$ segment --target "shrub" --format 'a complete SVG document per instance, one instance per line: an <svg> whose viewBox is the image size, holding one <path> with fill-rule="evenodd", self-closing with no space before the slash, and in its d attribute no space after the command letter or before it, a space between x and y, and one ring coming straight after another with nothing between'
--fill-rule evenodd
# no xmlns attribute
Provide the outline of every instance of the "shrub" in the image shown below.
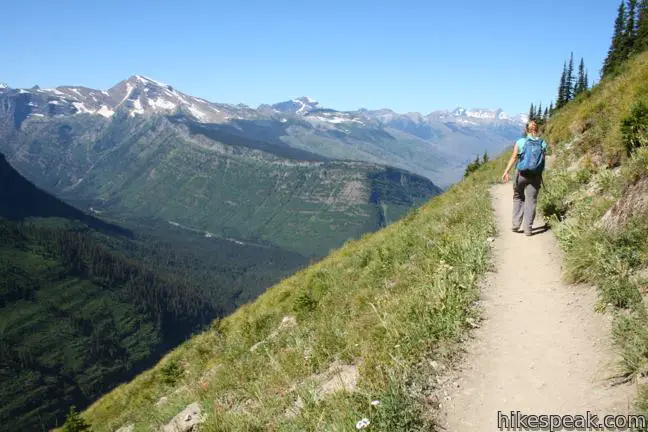
<svg viewBox="0 0 648 432"><path fill-rule="evenodd" d="M168 361L165 365L160 368L160 372L162 379L164 383L169 385L173 385L180 379L183 374L183 370L177 360L173 359Z"/></svg>
<svg viewBox="0 0 648 432"><path fill-rule="evenodd" d="M90 426L86 423L77 411L75 406L71 406L69 413L65 422L63 426L63 432L90 432L91 430Z"/></svg>
<svg viewBox="0 0 648 432"><path fill-rule="evenodd" d="M648 144L648 105L642 101L638 101L632 108L631 113L629 116L622 120L621 127L621 132L624 145L628 156L630 156L634 150Z"/></svg>

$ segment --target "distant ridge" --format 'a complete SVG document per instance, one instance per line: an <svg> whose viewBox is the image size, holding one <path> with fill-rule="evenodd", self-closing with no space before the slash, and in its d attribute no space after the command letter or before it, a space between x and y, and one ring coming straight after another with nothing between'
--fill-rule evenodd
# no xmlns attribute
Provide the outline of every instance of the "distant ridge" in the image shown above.
<svg viewBox="0 0 648 432"><path fill-rule="evenodd" d="M33 217L56 217L80 221L95 229L109 233L132 237L132 232L119 226L108 223L87 214L69 205L40 189L27 180L14 169L5 158L4 154L0 153L0 216L12 220L21 220Z"/></svg>

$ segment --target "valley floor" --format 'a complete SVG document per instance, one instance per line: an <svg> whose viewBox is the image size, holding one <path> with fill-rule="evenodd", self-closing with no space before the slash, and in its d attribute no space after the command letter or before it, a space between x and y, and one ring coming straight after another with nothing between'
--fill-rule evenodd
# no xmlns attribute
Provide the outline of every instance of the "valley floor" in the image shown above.
<svg viewBox="0 0 648 432"><path fill-rule="evenodd" d="M500 234L494 241L494 257L497 271L489 277L483 289L482 310L485 319L468 344L464 362L448 381L440 421L446 431L498 431L498 411L505 413L516 411L529 415L552 414L584 415L588 411L599 416L632 414L635 387L631 385L611 385L611 378L618 375L616 368L619 359L613 351L609 317L594 311L596 290L581 286L568 286L561 282L561 256L551 231L536 230L531 238L511 231L512 192L510 184L493 186L492 192L494 209Z"/></svg>

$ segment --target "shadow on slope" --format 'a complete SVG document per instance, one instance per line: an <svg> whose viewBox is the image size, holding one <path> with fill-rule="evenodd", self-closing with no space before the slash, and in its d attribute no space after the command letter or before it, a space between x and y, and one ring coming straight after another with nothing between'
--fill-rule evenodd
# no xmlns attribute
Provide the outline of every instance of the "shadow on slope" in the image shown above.
<svg viewBox="0 0 648 432"><path fill-rule="evenodd" d="M93 217L69 205L40 189L20 175L7 161L4 155L0 152L0 216L12 220L21 220L33 217L56 217L80 221L95 229L108 233L132 237L132 233L128 230Z"/></svg>

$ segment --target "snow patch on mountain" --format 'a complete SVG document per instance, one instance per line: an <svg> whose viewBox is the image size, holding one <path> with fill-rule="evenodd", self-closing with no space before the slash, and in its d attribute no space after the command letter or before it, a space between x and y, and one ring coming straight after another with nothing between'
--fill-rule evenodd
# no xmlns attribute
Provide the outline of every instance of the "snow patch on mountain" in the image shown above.
<svg viewBox="0 0 648 432"><path fill-rule="evenodd" d="M72 105L76 108L79 113L86 113L93 114L96 112L95 111L88 109L83 102L73 102Z"/></svg>
<svg viewBox="0 0 648 432"><path fill-rule="evenodd" d="M193 105L189 105L188 108L192 115L201 121L205 120L206 116L207 117L205 113L200 110Z"/></svg>
<svg viewBox="0 0 648 432"><path fill-rule="evenodd" d="M177 108L176 104L166 99L159 97L156 99L152 99L148 101L150 106L163 110L171 110Z"/></svg>
<svg viewBox="0 0 648 432"><path fill-rule="evenodd" d="M161 87L169 87L168 85L159 81L157 81L148 77L140 75L135 75L135 78L139 81L145 84L152 84Z"/></svg>
<svg viewBox="0 0 648 432"><path fill-rule="evenodd" d="M137 99L133 101L133 105L134 109L130 114L132 116L134 116L136 114L142 114L145 112L139 99Z"/></svg>
<svg viewBox="0 0 648 432"><path fill-rule="evenodd" d="M109 108L105 105L100 106L102 107L95 113L102 116L108 118L112 117L114 115L114 111Z"/></svg>

